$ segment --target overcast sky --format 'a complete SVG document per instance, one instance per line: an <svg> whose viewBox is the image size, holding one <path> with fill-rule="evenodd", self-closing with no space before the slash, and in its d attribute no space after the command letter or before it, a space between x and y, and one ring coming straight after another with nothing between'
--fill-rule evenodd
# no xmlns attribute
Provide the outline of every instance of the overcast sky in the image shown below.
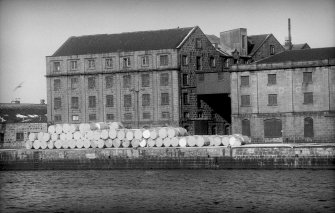
<svg viewBox="0 0 335 213"><path fill-rule="evenodd" d="M194 0L165 1L154 0L132 1L128 0L112 1L48 0L0 0L0 103L10 102L16 98L21 98L21 102L28 103L39 103L39 99L46 99L46 80L44 76L46 71L45 56L50 56L71 36L75 36L95 34L108 34L137 31L163 29L194 26L198 25L206 34L214 34L218 36L221 31L239 28L247 28L248 35L271 33L282 43L287 35L287 19L291 17L292 33L292 43L307 43L313 48L335 46L335 0L283 0L279 1L263 0L206 1ZM21 88L15 90L13 89L22 82L24 82Z"/></svg>

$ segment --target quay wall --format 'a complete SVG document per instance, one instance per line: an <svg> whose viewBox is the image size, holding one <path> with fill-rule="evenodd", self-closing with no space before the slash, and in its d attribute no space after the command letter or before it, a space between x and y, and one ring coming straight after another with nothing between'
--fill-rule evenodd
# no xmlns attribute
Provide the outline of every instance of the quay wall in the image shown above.
<svg viewBox="0 0 335 213"><path fill-rule="evenodd" d="M199 148L195 147L175 148L120 148L98 149L55 149L49 150L5 149L0 150L0 170L63 170L108 169L335 169L335 144L321 145L280 145L276 146L272 145L253 146L251 145L236 147L205 147Z"/></svg>

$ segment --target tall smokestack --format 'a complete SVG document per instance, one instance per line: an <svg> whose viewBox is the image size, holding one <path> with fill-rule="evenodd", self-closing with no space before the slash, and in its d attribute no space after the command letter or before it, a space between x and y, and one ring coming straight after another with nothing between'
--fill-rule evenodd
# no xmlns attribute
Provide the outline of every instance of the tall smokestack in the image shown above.
<svg viewBox="0 0 335 213"><path fill-rule="evenodd" d="M292 50L293 45L292 44L291 29L291 21L289 17L288 22L288 37L285 37L285 46L286 50Z"/></svg>
<svg viewBox="0 0 335 213"><path fill-rule="evenodd" d="M288 31L289 35L287 36L289 36L288 41L289 39L289 46L290 44L289 48L291 50L292 49L292 45L291 30L291 21L289 17L288 22Z"/></svg>

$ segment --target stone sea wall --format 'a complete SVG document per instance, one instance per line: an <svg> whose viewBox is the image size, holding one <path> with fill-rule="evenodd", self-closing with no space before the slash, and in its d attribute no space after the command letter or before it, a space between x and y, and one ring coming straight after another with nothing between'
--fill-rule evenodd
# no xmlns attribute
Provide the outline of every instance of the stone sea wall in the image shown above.
<svg viewBox="0 0 335 213"><path fill-rule="evenodd" d="M272 145L249 145L238 147L229 148L225 147L213 147L199 148L195 147L175 148L121 148L99 149L56 149L48 150L7 149L0 150L0 170L61 170L68 169L72 170L83 169L335 169L335 144L317 145Z"/></svg>

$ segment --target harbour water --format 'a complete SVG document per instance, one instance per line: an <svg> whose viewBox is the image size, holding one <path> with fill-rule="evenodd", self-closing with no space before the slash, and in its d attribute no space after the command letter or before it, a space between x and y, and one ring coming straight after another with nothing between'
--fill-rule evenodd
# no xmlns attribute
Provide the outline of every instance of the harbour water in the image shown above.
<svg viewBox="0 0 335 213"><path fill-rule="evenodd" d="M335 170L329 170L84 170L78 171L0 171L0 178L0 212L335 212Z"/></svg>

